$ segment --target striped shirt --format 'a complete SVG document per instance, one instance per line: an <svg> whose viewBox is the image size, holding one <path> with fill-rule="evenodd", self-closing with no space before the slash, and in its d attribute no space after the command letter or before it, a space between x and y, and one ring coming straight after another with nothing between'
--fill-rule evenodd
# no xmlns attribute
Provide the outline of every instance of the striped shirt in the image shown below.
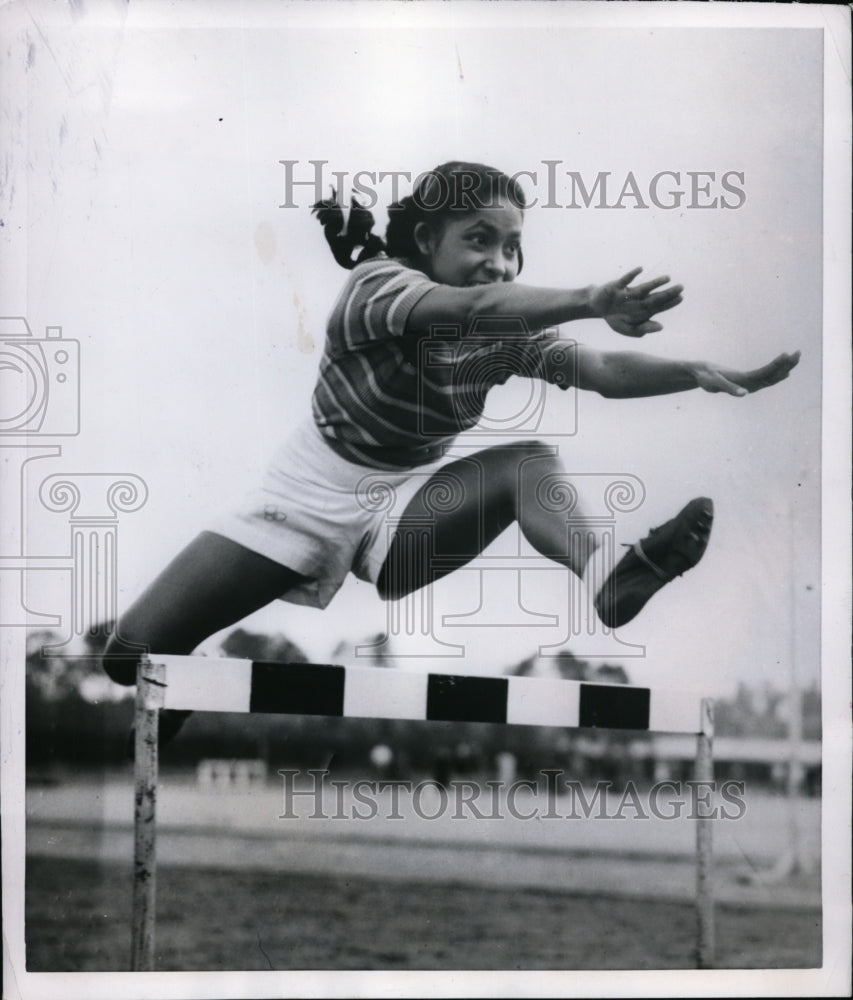
<svg viewBox="0 0 853 1000"><path fill-rule="evenodd" d="M381 256L354 268L329 317L325 349L312 402L313 419L330 447L345 459L377 469L407 469L435 460L458 434L475 426L482 416L488 391L514 375L545 378L543 334L530 334L519 319L488 319L487 330L477 323L469 332L452 327L436 327L426 336L405 331L407 317L420 298L437 285L424 274L394 259Z"/></svg>

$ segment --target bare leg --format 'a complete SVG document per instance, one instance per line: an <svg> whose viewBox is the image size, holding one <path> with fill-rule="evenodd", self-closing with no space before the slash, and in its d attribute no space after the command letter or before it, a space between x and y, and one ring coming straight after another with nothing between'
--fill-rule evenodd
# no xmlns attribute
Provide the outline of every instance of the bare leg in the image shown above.
<svg viewBox="0 0 853 1000"><path fill-rule="evenodd" d="M206 638L271 602L303 579L299 574L222 536L204 531L176 557L120 619L115 634L108 643L104 655L104 669L115 682L127 685L135 684L137 662L141 647L149 653L189 654Z"/></svg>
<svg viewBox="0 0 853 1000"><path fill-rule="evenodd" d="M537 551L581 577L602 540L592 524L585 524L574 507L570 523L561 505L551 505L543 493L547 476L558 475L555 485L565 484L563 465L549 446L536 442L489 448L448 465L433 475L410 502L397 529L376 586L382 598L396 600L438 579L474 558L515 520L524 536ZM699 562L708 544L714 509L708 498L696 498L668 522L634 545L597 589L594 605L601 621L608 627L618 627L632 620L656 592Z"/></svg>
<svg viewBox="0 0 853 1000"><path fill-rule="evenodd" d="M397 599L436 580L479 555L504 530L516 520L524 537L537 551L580 576L599 540L591 530L579 531L578 513L573 511L571 532L566 513L543 503L539 489L548 475L564 475L564 467L552 448L537 441L497 446L455 461L436 473L412 499L397 529L376 586L384 599ZM425 529L429 538L426 548L423 543Z"/></svg>

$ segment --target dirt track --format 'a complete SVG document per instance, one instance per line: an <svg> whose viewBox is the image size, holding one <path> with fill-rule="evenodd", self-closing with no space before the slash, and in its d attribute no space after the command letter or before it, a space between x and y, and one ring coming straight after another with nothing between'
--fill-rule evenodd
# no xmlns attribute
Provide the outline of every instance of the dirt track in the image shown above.
<svg viewBox="0 0 853 1000"><path fill-rule="evenodd" d="M272 785L248 794L216 794L166 779L158 806L158 968L165 970L278 969L658 969L695 967L695 824L688 822L551 821L419 820L401 803L402 818L365 822L312 819L313 799L300 799L300 818L284 821L281 791ZM27 948L31 971L126 970L129 957L132 836L132 789L126 781L31 789L27 801ZM759 794L742 820L715 830L718 968L811 968L821 963L820 872L778 885L745 885L740 875L768 868L785 842L784 802ZM803 800L803 830L809 844L819 843L820 802ZM518 801L532 811L535 801Z"/></svg>
<svg viewBox="0 0 853 1000"><path fill-rule="evenodd" d="M691 904L527 890L503 890L437 884L391 883L362 878L164 867L158 885L157 968L161 970L377 969L402 970L686 969L694 967L695 920ZM29 971L115 971L129 968L130 866L31 857L27 871L27 941ZM804 968L820 964L821 924L819 910L717 907L718 963L719 968Z"/></svg>
<svg viewBox="0 0 853 1000"><path fill-rule="evenodd" d="M383 812L368 821L335 818L335 796L324 796L325 819L314 818L315 801L308 795L292 803L299 818L281 819L287 808L275 783L244 793L221 793L164 779L158 801L158 856L162 864L267 870L307 875L328 872L398 881L461 882L499 888L526 887L691 901L695 891L695 822L685 819L675 822L547 818L549 802L531 796L517 798L521 813L540 813L531 820L454 818L450 807L436 820L422 820L412 812L412 802L401 795L396 819L388 819L390 804L386 799ZM27 791L27 850L29 854L119 863L132 857L132 787L126 779L88 785L78 783ZM742 877L764 872L781 857L787 842L786 803L779 797L751 792L742 820L714 823L715 894L720 901L769 907L820 904L820 876L817 864L809 880L772 886L745 883ZM803 845L815 862L820 856L820 800L801 800ZM558 800L553 811L564 816L569 804Z"/></svg>

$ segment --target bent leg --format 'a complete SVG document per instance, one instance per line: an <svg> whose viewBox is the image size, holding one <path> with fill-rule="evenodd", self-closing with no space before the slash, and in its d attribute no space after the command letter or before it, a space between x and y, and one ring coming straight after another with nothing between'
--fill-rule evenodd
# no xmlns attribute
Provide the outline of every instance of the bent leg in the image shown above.
<svg viewBox="0 0 853 1000"><path fill-rule="evenodd" d="M694 499L677 516L634 545L614 569L597 566L592 558L601 545L600 531L593 522L585 521L573 502L574 493L554 449L537 441L489 448L445 466L431 477L410 502L398 526L376 585L382 598L396 600L439 579L475 558L507 527L516 520L524 537L539 553L571 570L593 588L595 610L605 626L618 627L632 620L656 592L699 562L708 544L714 506L708 498Z"/></svg>
<svg viewBox="0 0 853 1000"><path fill-rule="evenodd" d="M546 501L542 490L548 476L564 477L565 469L552 447L536 442L495 446L448 464L431 477L410 502L398 526L376 586L383 599L398 599L436 580L475 558L505 529L517 521L524 537L540 553L580 575L599 541L595 530L577 530L580 523L576 510L572 513L571 528L565 511Z"/></svg>
<svg viewBox="0 0 853 1000"><path fill-rule="evenodd" d="M300 574L217 534L204 531L178 554L120 619L104 653L104 669L115 682L127 685L135 684L137 662L142 652L187 655L209 636L268 604L304 579Z"/></svg>

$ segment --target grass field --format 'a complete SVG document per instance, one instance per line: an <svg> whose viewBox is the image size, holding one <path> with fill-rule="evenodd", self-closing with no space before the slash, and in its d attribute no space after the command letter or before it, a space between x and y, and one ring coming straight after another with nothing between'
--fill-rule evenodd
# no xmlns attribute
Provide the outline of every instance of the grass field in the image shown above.
<svg viewBox="0 0 853 1000"><path fill-rule="evenodd" d="M520 889L513 890L379 881L374 879L163 866L158 877L156 968L163 971L234 970L505 970L673 969L694 967L695 919L691 904ZM26 928L28 971L119 971L129 969L130 865L31 856L27 861ZM819 910L753 908L717 906L717 968L809 968L821 964L821 920Z"/></svg>

